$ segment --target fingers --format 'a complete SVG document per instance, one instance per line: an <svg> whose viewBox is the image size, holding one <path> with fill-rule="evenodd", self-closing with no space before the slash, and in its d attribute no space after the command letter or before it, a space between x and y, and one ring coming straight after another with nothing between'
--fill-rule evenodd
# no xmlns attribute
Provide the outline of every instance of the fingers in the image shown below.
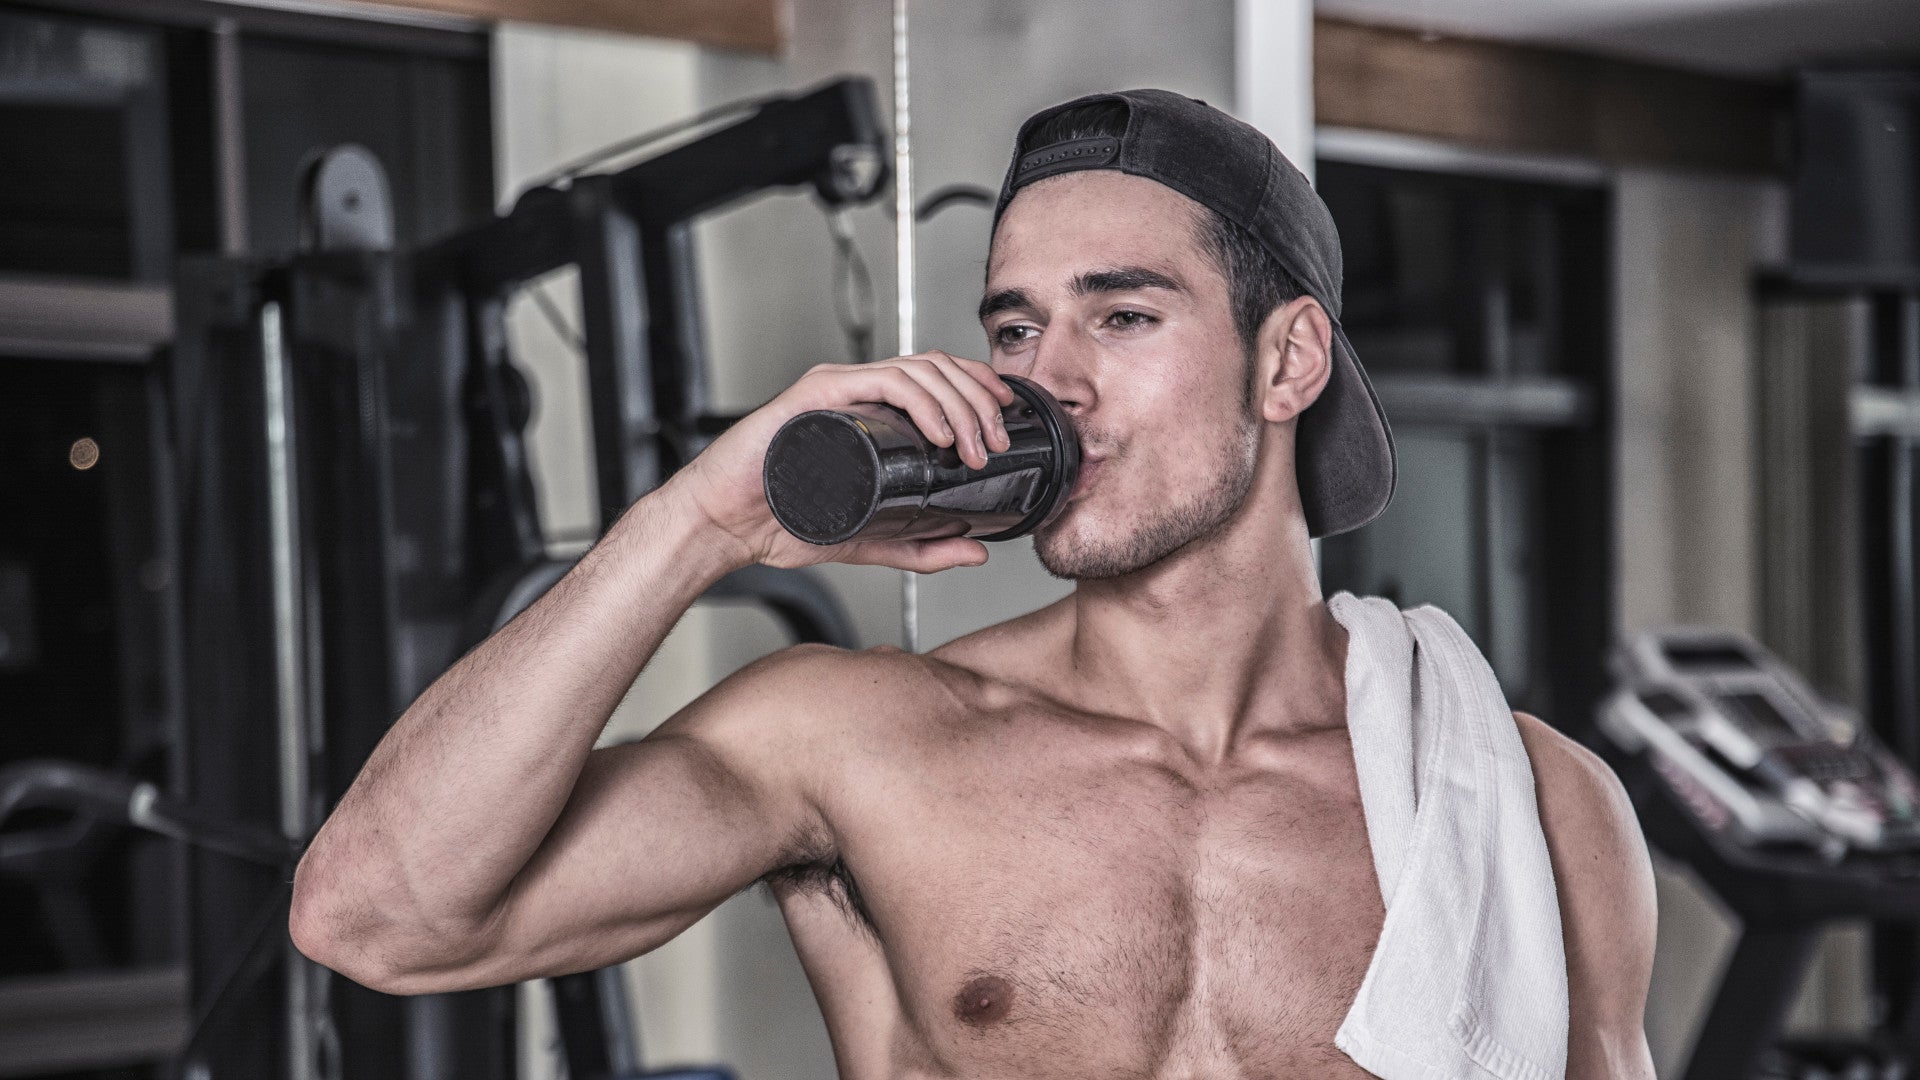
<svg viewBox="0 0 1920 1080"><path fill-rule="evenodd" d="M1001 435L993 434L999 428L997 407L992 410L994 420L988 421L980 415L982 407L971 400L957 382L970 383L991 404L991 396L970 378L932 362L901 364L900 369L939 401L945 421L954 438L953 444L963 463L974 469L986 468L989 450L988 439L992 439L992 450L1005 449Z"/></svg>
<svg viewBox="0 0 1920 1080"><path fill-rule="evenodd" d="M988 561L987 547L980 541L962 537L951 537L933 540L872 541L845 545L845 552L837 560L851 564L880 565L926 574L930 574L960 566L978 566Z"/></svg>
<svg viewBox="0 0 1920 1080"><path fill-rule="evenodd" d="M933 351L866 365L822 365L813 370L837 379L835 396L883 402L906 411L925 436L938 446L953 446L965 465L983 469L990 451L1004 451L1011 446L1000 411L1018 398L990 365Z"/></svg>
<svg viewBox="0 0 1920 1080"><path fill-rule="evenodd" d="M1017 397L990 365L953 356L938 350L932 350L887 362L906 371L942 401L946 417L958 440L955 444L964 462L975 468L984 467L988 450L1005 451L1010 445L1000 411Z"/></svg>
<svg viewBox="0 0 1920 1080"><path fill-rule="evenodd" d="M834 399L826 408L859 401L884 403L905 411L929 441L940 446L955 446L957 431L948 418L949 401L944 401L920 379L916 378L901 366L890 362L864 365L842 365L825 369L835 381L831 392ZM970 415L970 411L956 408L961 416Z"/></svg>
<svg viewBox="0 0 1920 1080"><path fill-rule="evenodd" d="M978 417L980 429L993 450L1004 451L1011 446L1005 429L1001 409L1011 401L1003 402L999 395L1001 391L1010 399L1014 394L988 365L962 360L941 352L926 354L935 368L945 374L963 395ZM968 368L973 365L991 380L991 384Z"/></svg>

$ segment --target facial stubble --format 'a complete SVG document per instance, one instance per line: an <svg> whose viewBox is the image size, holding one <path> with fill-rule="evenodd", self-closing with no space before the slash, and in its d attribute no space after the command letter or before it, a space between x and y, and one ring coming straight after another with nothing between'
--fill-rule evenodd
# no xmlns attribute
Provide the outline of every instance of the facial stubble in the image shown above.
<svg viewBox="0 0 1920 1080"><path fill-rule="evenodd" d="M1224 450L1224 466L1209 483L1180 504L1148 507L1130 528L1093 536L1069 534L1064 528L1072 522L1072 511L1048 527L1035 533L1035 551L1044 569L1055 578L1079 581L1117 578L1146 569L1223 527L1246 501L1254 474L1259 442L1260 422L1247 400L1228 436Z"/></svg>

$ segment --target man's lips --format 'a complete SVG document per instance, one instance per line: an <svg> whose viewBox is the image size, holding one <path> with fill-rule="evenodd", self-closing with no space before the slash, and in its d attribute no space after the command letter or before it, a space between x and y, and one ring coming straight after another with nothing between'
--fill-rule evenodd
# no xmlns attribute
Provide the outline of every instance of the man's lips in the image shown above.
<svg viewBox="0 0 1920 1080"><path fill-rule="evenodd" d="M1100 458L1083 457L1080 463L1076 482L1069 496L1070 500L1080 497L1086 492L1104 459Z"/></svg>

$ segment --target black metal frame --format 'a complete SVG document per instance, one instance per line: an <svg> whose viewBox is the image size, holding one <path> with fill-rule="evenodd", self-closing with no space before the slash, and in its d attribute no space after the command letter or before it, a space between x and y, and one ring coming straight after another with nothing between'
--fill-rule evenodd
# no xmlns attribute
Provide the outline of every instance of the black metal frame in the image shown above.
<svg viewBox="0 0 1920 1080"><path fill-rule="evenodd" d="M1859 466L1858 503L1879 511L1859 522L1860 597L1865 624L1865 709L1877 732L1911 767L1920 768L1920 573L1920 420L1910 405L1906 424L1873 431L1856 429L1856 461ZM1854 393L1920 396L1920 290L1877 290L1870 294L1871 315L1870 370L1858 373L1863 382ZM1920 933L1912 923L1882 922L1875 925L1874 982L1890 1025L1916 1046L1920 1046Z"/></svg>
<svg viewBox="0 0 1920 1080"><path fill-rule="evenodd" d="M770 188L809 187L825 202L837 204L868 199L886 180L884 137L870 83L843 78L799 97L770 100L756 108L751 122L736 123L616 174L578 177L565 187L540 187L523 194L506 217L432 247L420 255L426 274L443 277L466 296L501 300L523 284L567 265L578 265L591 394L596 474L603 519L608 522L699 451L727 420L707 415L706 352L690 223L699 216Z"/></svg>
<svg viewBox="0 0 1920 1080"><path fill-rule="evenodd" d="M301 659L295 710L305 715L304 753L314 782L301 814L308 829L346 788L397 713L480 636L534 597L525 582L552 583L524 450L525 390L505 351L505 300L527 282L569 263L580 266L601 515L609 523L731 422L705 413L704 350L689 221L761 190L806 186L828 203L864 202L884 183L884 140L872 84L851 79L759 104L744 118L626 170L529 191L506 216L415 251L306 252L281 263L232 258L187 262L180 271L173 390L184 485L183 546L189 735L186 797L227 819L262 822L279 817L280 784L262 781L281 748L267 717L287 715L287 691L273 680L275 650L293 644ZM512 1066L509 988L395 1001L343 982L331 995L343 1075L359 1078L505 1077ZM243 866L196 857L192 880L194 1002L203 1007L224 989L209 980L245 961L249 915L282 900L280 882ZM555 980L572 1075L579 1080L632 1074L637 1054L611 972ZM275 1074L300 1026L281 1023L298 980L228 1001L222 1041L199 1062L213 1077ZM825 589L801 573L756 567L728 576L710 596L766 604L800 639L853 645L849 622ZM297 534L280 548L296 564L295 621L274 623L272 568L274 484L291 485ZM286 378L283 424L292 477L270 476L268 382L276 369Z"/></svg>
<svg viewBox="0 0 1920 1080"><path fill-rule="evenodd" d="M1396 294L1389 304L1356 273L1364 258L1354 246L1371 240L1365 230L1342 227L1349 247L1345 321L1394 430L1469 430L1476 441L1476 499L1462 510L1470 525L1481 574L1474 606L1490 620L1479 644L1501 669L1510 644L1524 650L1533 685L1507 687L1512 703L1583 740L1591 739L1594 710L1607 689L1605 663L1613 611L1613 382L1607 225L1613 207L1603 181L1485 175L1369 164L1323 159L1318 182L1339 222L1346 205L1343 184L1375 196L1407 189L1443 194L1457 206L1454 270L1466 296L1440 313L1426 313L1458 345L1453 371L1398 371L1389 356L1370 355L1365 340L1377 317L1398 318L1408 306ZM1533 587L1523 626L1496 627L1495 534L1516 519L1529 538L1527 576ZM1546 370L1527 370L1517 361L1509 317L1514 260L1524 260L1533 274ZM1517 439L1529 439L1552 482L1541 482L1531 505L1511 505L1498 494L1499 459ZM1328 587L1375 591L1357 576L1352 545L1366 542L1363 532L1322 541L1323 576ZM1542 250L1508 251L1509 215L1516 204L1535 214L1555 210ZM1454 613L1472 628L1471 612Z"/></svg>

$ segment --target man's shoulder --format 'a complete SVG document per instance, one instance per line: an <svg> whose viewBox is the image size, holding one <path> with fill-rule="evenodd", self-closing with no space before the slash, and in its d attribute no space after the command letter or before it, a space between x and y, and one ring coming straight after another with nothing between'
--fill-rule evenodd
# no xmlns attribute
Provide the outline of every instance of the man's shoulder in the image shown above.
<svg viewBox="0 0 1920 1080"><path fill-rule="evenodd" d="M899 749L899 741L919 734L933 736L978 714L991 713L1024 696L1027 688L1044 681L1047 635L1042 610L973 632L920 654L885 645L853 650L820 644L802 644L782 649L747 664L705 694L699 704L703 727L763 728L768 718L781 717L788 730L831 744L843 739L882 740Z"/></svg>
<svg viewBox="0 0 1920 1080"><path fill-rule="evenodd" d="M1529 713L1515 711L1514 716L1531 763L1543 827L1555 848L1585 852L1579 869L1606 861L1605 856L1645 860L1644 845L1630 800L1615 773L1597 754Z"/></svg>
<svg viewBox="0 0 1920 1080"><path fill-rule="evenodd" d="M879 749L882 742L897 751L907 733L899 718L916 714L916 702L927 698L914 655L889 647L853 650L811 643L784 648L757 658L725 677L667 720L648 737L651 742L676 741L701 748L740 773L793 780L830 772L852 747Z"/></svg>
<svg viewBox="0 0 1920 1080"><path fill-rule="evenodd" d="M968 695L968 685L977 675L950 662L884 645L854 650L810 642L785 648L750 662L707 693L714 708L763 716L776 713L794 724L817 729L822 725L844 727L874 720L895 727L904 717L938 711Z"/></svg>
<svg viewBox="0 0 1920 1080"><path fill-rule="evenodd" d="M1514 714L1532 764L1538 807L1559 895L1569 972L1577 1004L1593 1015L1577 1034L1577 1057L1601 1051L1585 1044L1599 1032L1614 1031L1624 1043L1603 1048L1609 1056L1623 1054L1636 1061L1644 1054L1644 1041L1635 1035L1651 969L1656 919L1655 889L1649 856L1631 803L1615 773L1599 756L1529 713Z"/></svg>
<svg viewBox="0 0 1920 1080"><path fill-rule="evenodd" d="M815 643L805 643L783 648L752 661L721 682L712 691L742 705L758 703L773 707L789 707L805 704L840 702L853 703L869 695L896 694L924 678L924 665L912 654L891 646L850 649Z"/></svg>
<svg viewBox="0 0 1920 1080"><path fill-rule="evenodd" d="M1612 769L1593 752L1528 713L1512 713L1534 768L1534 795L1540 806L1540 827L1546 836L1571 949L1613 949L1619 982L1646 984L1640 969L1651 964L1655 910L1652 869L1633 805ZM1571 963L1601 968L1592 957L1571 957Z"/></svg>

